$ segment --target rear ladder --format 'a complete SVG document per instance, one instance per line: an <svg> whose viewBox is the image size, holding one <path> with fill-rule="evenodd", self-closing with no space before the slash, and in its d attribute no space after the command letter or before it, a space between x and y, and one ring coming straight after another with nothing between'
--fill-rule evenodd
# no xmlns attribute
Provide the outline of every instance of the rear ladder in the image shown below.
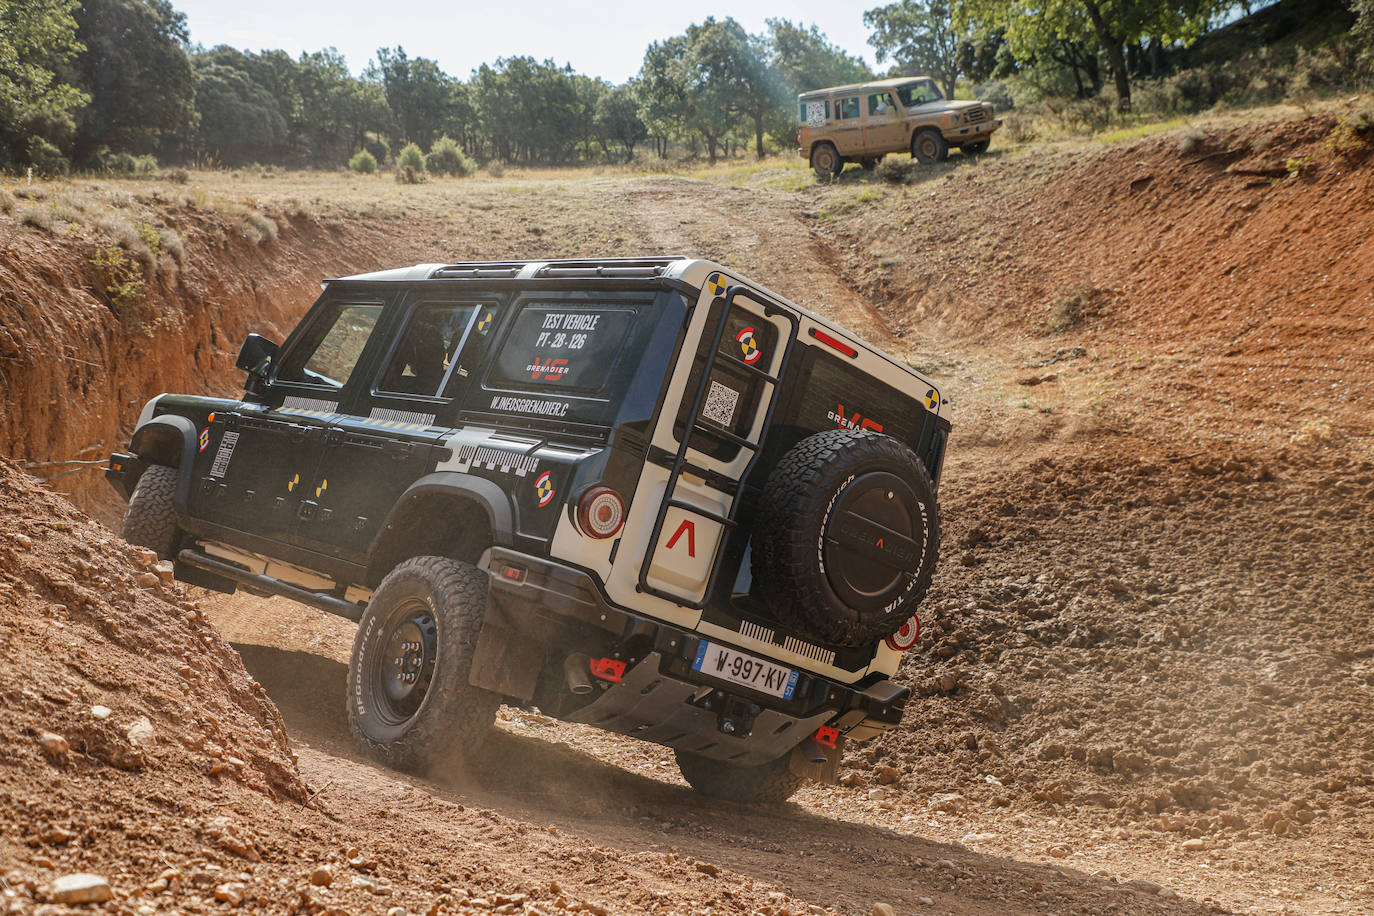
<svg viewBox="0 0 1374 916"><path fill-rule="evenodd" d="M703 610L714 590L720 571L719 558L730 531L735 528L743 481L748 479L758 461L778 400L776 396L779 381L785 374L791 350L799 334L799 318L789 311L752 295L746 287L735 285L727 290L717 326L687 418L687 424L676 452L644 556L640 566L638 585L640 591L693 610ZM695 602L650 584L648 578L668 513L673 507L719 524L723 530L717 539L709 567L710 571L701 598ZM675 497L677 483L685 470L700 474L704 471L686 460L692 439L696 433L731 443L749 452L751 457L738 478L724 477L734 485L729 511L724 515L700 507ZM765 411L755 439L742 437L729 430L705 424L700 416L717 361L722 361L763 381L768 387L759 404ZM773 375L721 350L730 312L736 297L741 294L763 305L765 318L781 315L788 320L790 327L777 368L777 375Z"/></svg>

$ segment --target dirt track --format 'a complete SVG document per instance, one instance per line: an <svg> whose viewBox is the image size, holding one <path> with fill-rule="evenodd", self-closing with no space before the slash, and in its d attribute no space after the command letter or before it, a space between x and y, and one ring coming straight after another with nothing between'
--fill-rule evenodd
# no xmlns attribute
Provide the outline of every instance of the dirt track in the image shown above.
<svg viewBox="0 0 1374 916"><path fill-rule="evenodd" d="M716 257L809 306L828 313L941 377L954 396L956 433L941 494L947 525L942 569L924 613L928 632L900 674L918 693L901 730L846 758L846 787L808 787L782 812L705 802L685 788L664 751L507 709L488 753L469 773L435 783L403 778L355 760L339 700L351 634L346 624L276 599L201 597L202 606L281 710L315 800L305 807L192 772L159 789L176 818L149 809L150 777L92 764L54 774L22 730L0 732L7 781L0 783L0 845L16 886L33 889L70 866L127 870L125 903L208 909L216 881L187 880L177 896L133 892L166 869L240 868L269 908L338 903L353 911L428 908L522 892L527 911L582 903L593 912L800 912L813 904L860 916L881 900L904 912L1374 912L1374 742L1366 711L1374 697L1374 642L1369 633L1374 555L1370 316L1374 315L1374 182L1368 149L1329 149L1330 121L1214 133L1201 152L1238 151L1188 165L1172 137L1117 150L952 164L938 177L855 206L856 184L796 193L669 179L598 179L555 189L556 208L485 190L484 220L459 247L462 258L541 253L508 247L514 226L538 227L534 250L598 238L605 254L671 250ZM35 813L67 794L98 812L78 844L28 842ZM216 805L258 836L264 862L247 864L200 839ZM431 215L402 254L378 250L379 262L454 257L453 225ZM122 848L102 839L102 827L130 807L172 834ZM1312 156L1303 172L1259 188L1227 169ZM340 877L329 892L308 891L309 869L329 861ZM11 628L42 594L4 604ZM389 896L348 883L354 875L386 878ZM1197 284L1220 263L1245 282ZM933 793L961 794L944 812L928 806ZM20 494L10 512L48 512ZM24 671L22 651L10 658L4 682ZM360 849L362 869L340 861L349 846ZM882 776L890 782L887 799L868 798ZM39 723L47 700L21 703Z"/></svg>

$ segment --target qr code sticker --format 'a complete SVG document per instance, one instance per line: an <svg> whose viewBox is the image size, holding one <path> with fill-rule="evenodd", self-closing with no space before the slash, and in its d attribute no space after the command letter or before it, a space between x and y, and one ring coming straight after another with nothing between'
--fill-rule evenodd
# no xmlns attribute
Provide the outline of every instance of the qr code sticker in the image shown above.
<svg viewBox="0 0 1374 916"><path fill-rule="evenodd" d="M807 125L811 127L819 127L824 125L826 120L825 107L825 102L807 102Z"/></svg>
<svg viewBox="0 0 1374 916"><path fill-rule="evenodd" d="M712 380L705 404L702 411L704 417L724 427L730 428L739 395L737 391L716 381Z"/></svg>

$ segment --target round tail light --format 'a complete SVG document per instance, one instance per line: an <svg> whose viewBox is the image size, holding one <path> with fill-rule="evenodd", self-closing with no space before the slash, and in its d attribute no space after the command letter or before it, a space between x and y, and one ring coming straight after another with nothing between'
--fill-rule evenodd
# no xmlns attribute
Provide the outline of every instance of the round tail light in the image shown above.
<svg viewBox="0 0 1374 916"><path fill-rule="evenodd" d="M625 518L625 506L623 500L617 492L607 487L596 487L587 492L579 502L578 513L578 525L584 533L595 538L608 538L616 534L622 526Z"/></svg>
<svg viewBox="0 0 1374 916"><path fill-rule="evenodd" d="M897 652L905 651L915 646L919 639L920 631L920 622L918 617L914 615L893 634L885 639L886 645Z"/></svg>

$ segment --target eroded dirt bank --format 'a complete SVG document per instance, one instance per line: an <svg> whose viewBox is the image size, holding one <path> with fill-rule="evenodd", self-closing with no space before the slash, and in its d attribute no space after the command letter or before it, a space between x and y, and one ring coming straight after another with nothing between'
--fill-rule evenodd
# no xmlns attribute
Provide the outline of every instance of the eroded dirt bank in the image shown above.
<svg viewBox="0 0 1374 916"><path fill-rule="evenodd" d="M308 793L245 787L158 715L193 688L171 663L126 710L120 681L85 662L98 648L63 636L66 578L99 594L138 595L138 559L13 473L1 511L50 554L0 533L13 564L0 605L9 657L0 684L24 715L1 729L0 844L24 913L56 875L88 868L112 875L121 909L209 910L221 884L240 884L245 908L372 911L630 912L799 914L813 906L863 916L880 900L905 913L1246 911L1344 914L1374 911L1374 735L1364 712L1374 698L1374 640L1370 639L1374 419L1363 406L1374 359L1371 170L1367 141L1332 141L1335 122L1312 120L1159 138L1128 146L958 162L904 189L838 185L795 193L663 178L431 188L427 205L358 219L337 230L319 216L243 253L243 288L272 257L301 277L300 308L320 278L302 258L316 242L340 258L337 273L423 260L676 250L716 257L867 334L938 375L954 399L956 435L940 492L947 526L943 564L923 614L927 632L898 675L916 693L901 730L846 755L843 787L808 787L783 811L719 805L689 793L663 750L510 709L474 769L422 783L377 769L354 758L340 701L350 626L278 599L197 596L199 613L149 581L137 603L170 597L171 619L211 619L282 711ZM62 764L44 757L38 731L83 727L91 703L109 706L120 729L144 713L159 736L152 764L130 771L91 754ZM154 630L136 647L111 637L95 657L139 671L167 645L193 673L209 669L198 648ZM101 609L118 632L143 633L147 616ZM250 837L261 862L223 845L227 829ZM208 630L200 642L225 672L235 661ZM244 325L214 355L227 368ZM266 712L255 735L276 735ZM322 865L330 884L309 883Z"/></svg>

